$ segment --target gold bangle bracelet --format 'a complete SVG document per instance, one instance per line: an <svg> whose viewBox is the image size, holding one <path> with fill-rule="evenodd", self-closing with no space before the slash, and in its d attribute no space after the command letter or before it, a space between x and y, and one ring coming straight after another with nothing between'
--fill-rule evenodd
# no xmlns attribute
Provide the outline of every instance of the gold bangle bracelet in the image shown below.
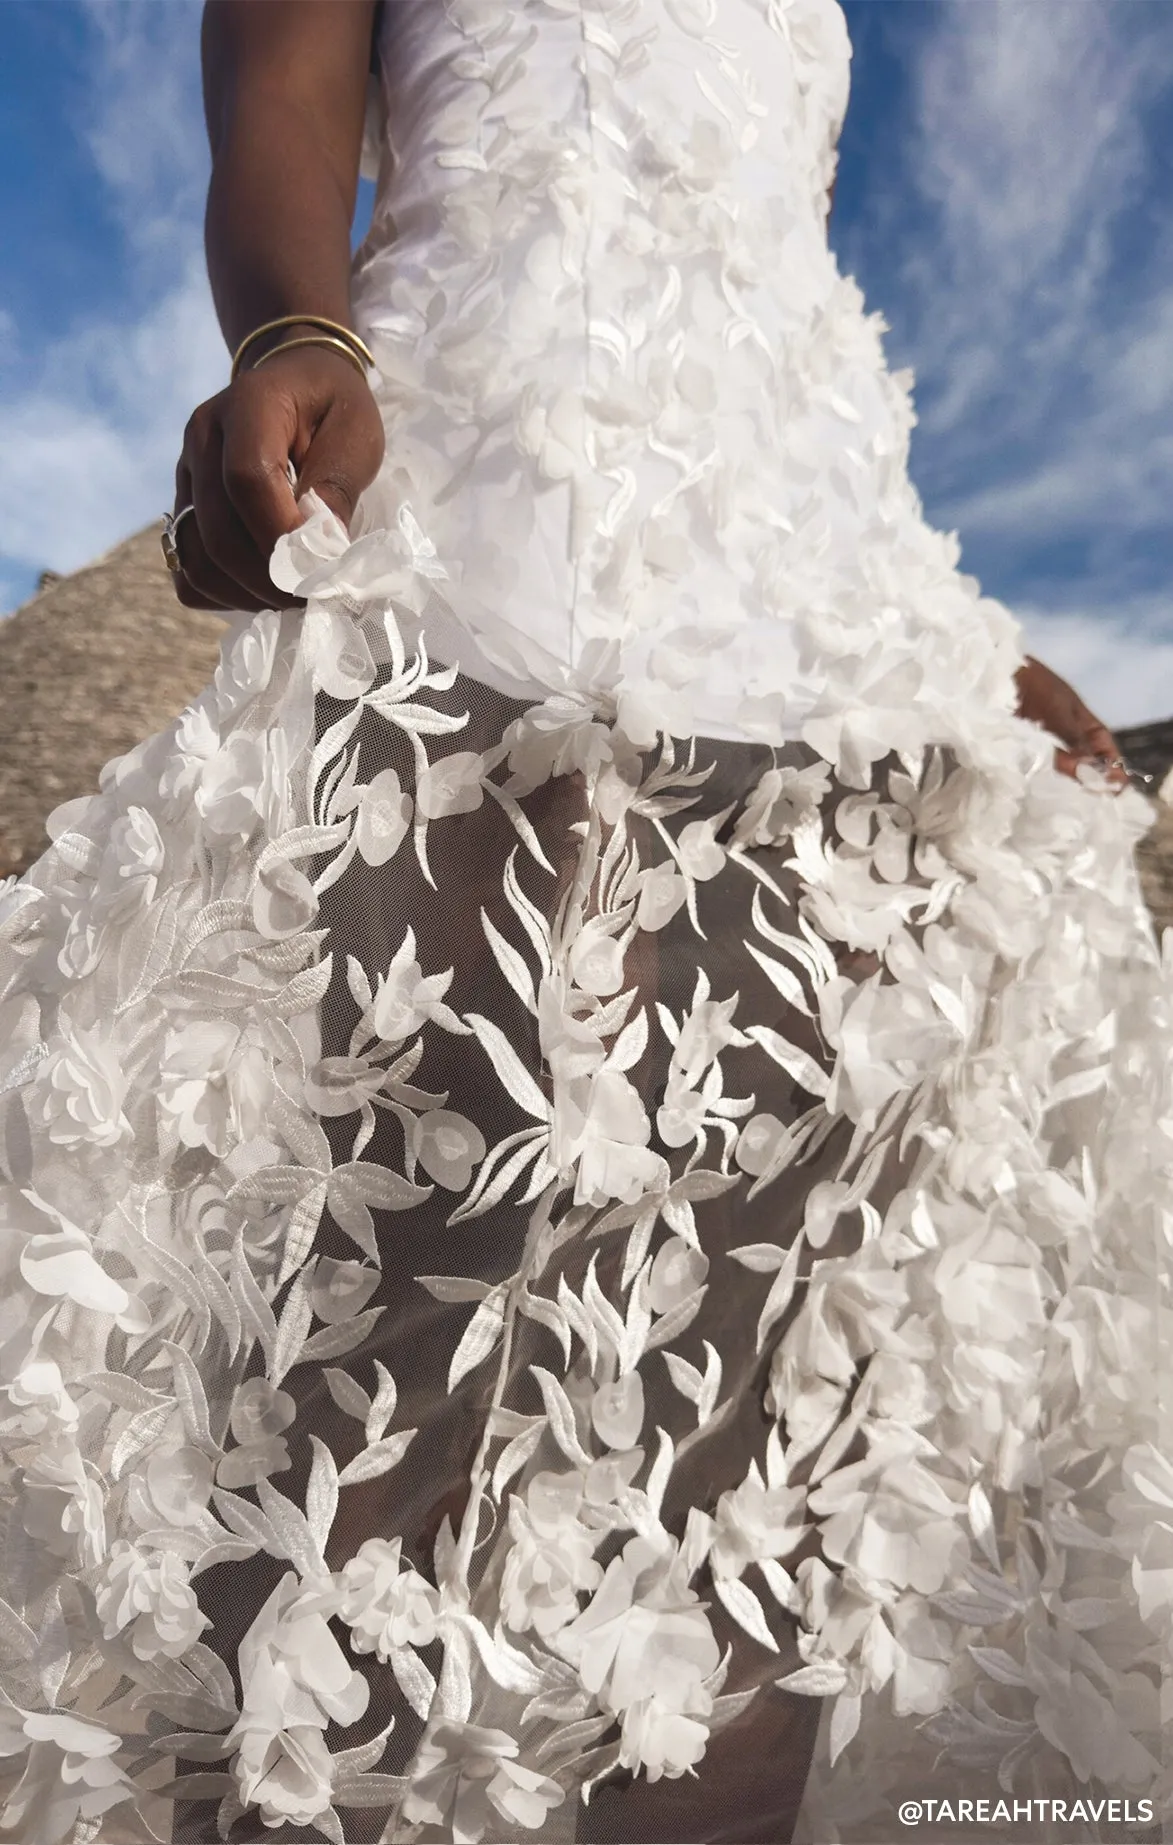
<svg viewBox="0 0 1173 1845"><path fill-rule="evenodd" d="M238 373L246 353L257 340L269 333L296 326L312 326L340 339L350 347L364 366L374 368L374 358L366 345L356 333L342 324L314 314L293 314L274 319L255 328L241 341L233 358L230 377L234 379Z"/></svg>
<svg viewBox="0 0 1173 1845"><path fill-rule="evenodd" d="M345 356L355 367L365 382L367 378L366 368L355 351L341 340L324 334L301 337L280 343L261 355L249 369L254 371L273 357L287 351L308 347L331 348Z"/></svg>

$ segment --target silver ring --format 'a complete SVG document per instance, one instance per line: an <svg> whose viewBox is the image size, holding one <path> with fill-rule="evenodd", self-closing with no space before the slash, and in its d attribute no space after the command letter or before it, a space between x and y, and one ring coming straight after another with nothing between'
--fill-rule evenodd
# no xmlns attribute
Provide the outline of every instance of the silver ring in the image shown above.
<svg viewBox="0 0 1173 1845"><path fill-rule="evenodd" d="M1118 757L1104 763L1106 771L1122 770L1127 780L1142 786L1150 786L1156 778L1153 774L1134 768L1123 757Z"/></svg>
<svg viewBox="0 0 1173 1845"><path fill-rule="evenodd" d="M174 575L180 573L182 566L177 547L177 537L180 526L184 518L195 511L194 504L189 503L173 515L165 514L163 520L164 527L160 542L167 568Z"/></svg>

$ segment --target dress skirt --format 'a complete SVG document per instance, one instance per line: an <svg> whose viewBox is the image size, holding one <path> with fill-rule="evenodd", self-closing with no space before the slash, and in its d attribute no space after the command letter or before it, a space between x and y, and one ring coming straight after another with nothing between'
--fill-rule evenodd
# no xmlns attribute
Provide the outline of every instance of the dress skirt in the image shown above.
<svg viewBox="0 0 1173 1845"><path fill-rule="evenodd" d="M428 659L381 603L347 609L311 592L307 610L239 620L213 685L175 726L106 770L101 793L54 816L54 844L0 911L4 1192L11 1247L5 1362L6 1808L32 1841L498 1841L885 1841L911 1776L989 1788L1012 1750L1030 1786L1071 1799L1094 1788L1138 1800L1160 1785L1162 1567L1149 1508L1165 1489L1160 1433L1165 977L1134 887L1129 808L1063 780L1025 725L1002 779L935 745L886 754L859 786L807 743L667 737L637 749L600 699L514 699ZM1114 1837L1080 1811L1037 1837Z"/></svg>
<svg viewBox="0 0 1173 1845"><path fill-rule="evenodd" d="M329 1751L372 1745L369 1804L342 1811L345 1841L483 1839L758 1842L792 1837L822 1720L851 1682L815 1635L855 1629L897 1735L847 1837L882 1845L890 1819L882 1788L932 1764L941 1739L916 1735L957 1663L934 1603L964 1581L976 1507L989 1509L975 1547L1020 1546L1046 1491L1014 1457L1027 1417L991 1432L987 1496L949 1395L974 1358L983 1316L1018 1315L990 1375L1013 1384L1057 1297L1044 1259L1033 1272L949 1183L969 1163L947 1127L981 1062L958 1062L959 1031L944 992L960 963L943 914L972 885L948 862L949 822L976 790L951 749L879 761L867 790L848 788L810 746L694 738L639 752L589 709L528 704L443 670L415 702L430 713L424 769L415 726L387 723L382 668L361 712L319 693L314 732L325 781L346 786L334 745L382 801L341 876L326 853L309 865L331 977L320 1004L321 1058L313 1073L321 1165L338 1175L302 1267L271 1293L278 1327L314 1302L315 1330L274 1369L258 1343L236 1385L280 1433L272 1485L297 1507L321 1500L323 1471L348 1479L321 1545L323 1615L362 1686L358 1719L323 1731ZM208 1569L195 1588L242 1710L250 1697L233 1662L290 1564L263 1553ZM1023 971L990 954L984 964L986 1036ZM176 1842L216 1838L216 1806L181 1804ZM965 1259L943 1260L932 1222L950 1211ZM1080 1791L1052 1754L1039 1786ZM284 1843L320 1835L288 1820L263 1835ZM230 1840L260 1837L249 1814L230 1822ZM293 1772L269 1744L269 1773Z"/></svg>

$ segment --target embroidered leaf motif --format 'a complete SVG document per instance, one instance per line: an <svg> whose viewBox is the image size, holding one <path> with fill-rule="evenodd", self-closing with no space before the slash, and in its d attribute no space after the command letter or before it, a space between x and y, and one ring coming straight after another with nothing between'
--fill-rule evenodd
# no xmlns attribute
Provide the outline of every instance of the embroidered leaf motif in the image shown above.
<svg viewBox="0 0 1173 1845"><path fill-rule="evenodd" d="M574 1414L569 1400L561 1384L551 1373L539 1366L530 1366L531 1371L541 1390L551 1431L561 1451L574 1465L585 1469L591 1466L591 1458L581 1444L576 1430Z"/></svg>
<svg viewBox="0 0 1173 1845"><path fill-rule="evenodd" d="M332 1452L316 1434L310 1435L314 1456L306 1491L306 1515L311 1536L318 1549L324 1553L338 1505L339 1474Z"/></svg>
<svg viewBox="0 0 1173 1845"><path fill-rule="evenodd" d="M484 930L495 958L507 982L529 1012L535 1013L537 1004L532 975L518 951L502 936L482 905L480 914Z"/></svg>
<svg viewBox="0 0 1173 1845"><path fill-rule="evenodd" d="M271 1381L279 1386L290 1368L294 1365L307 1337L313 1317L313 1310L308 1279L304 1271L296 1276L290 1288L278 1323L277 1336L270 1372Z"/></svg>
<svg viewBox="0 0 1173 1845"><path fill-rule="evenodd" d="M306 1341L293 1364L299 1365L309 1361L339 1356L362 1344L373 1326L385 1309L380 1306L359 1313L347 1320L323 1327Z"/></svg>
<svg viewBox="0 0 1173 1845"><path fill-rule="evenodd" d="M538 1446L546 1424L545 1417L537 1417L529 1427L509 1440L499 1456L493 1471L492 1488L494 1495L498 1500L509 1481L528 1461Z"/></svg>
<svg viewBox="0 0 1173 1845"><path fill-rule="evenodd" d="M393 1376L381 1360L375 1359L375 1366L378 1382L375 1397L366 1418L365 1432L368 1443L373 1443L381 1438L397 1406L397 1387Z"/></svg>
<svg viewBox="0 0 1173 1845"><path fill-rule="evenodd" d="M215 1487L212 1495L217 1508L230 1528L259 1548L277 1557L281 1554L276 1530L266 1514L238 1495Z"/></svg>
<svg viewBox="0 0 1173 1845"><path fill-rule="evenodd" d="M509 1095L525 1113L542 1122L548 1119L550 1110L547 1101L499 1026L480 1014L470 1012L464 1016L487 1054L499 1079Z"/></svg>
<svg viewBox="0 0 1173 1845"><path fill-rule="evenodd" d="M262 1508L269 1520L277 1539L278 1555L287 1558L303 1577L312 1578L325 1573L325 1563L305 1515L267 1480L261 1478L255 1489Z"/></svg>
<svg viewBox="0 0 1173 1845"><path fill-rule="evenodd" d="M409 1429L374 1442L347 1464L338 1475L338 1485L345 1486L363 1482L388 1472L401 1460L417 1431Z"/></svg>
<svg viewBox="0 0 1173 1845"><path fill-rule="evenodd" d="M349 1373L332 1367L325 1367L323 1374L332 1397L344 1413L363 1422L371 1410L371 1400L363 1389Z"/></svg>
<svg viewBox="0 0 1173 1845"><path fill-rule="evenodd" d="M780 1649L771 1634L759 1599L742 1579L713 1575L713 1590L729 1613L749 1635L761 1645L776 1653ZM797 1689L792 1683L788 1688Z"/></svg>
<svg viewBox="0 0 1173 1845"><path fill-rule="evenodd" d="M464 1376L483 1362L495 1348L501 1336L508 1286L501 1283L481 1302L469 1323L452 1357L448 1377L448 1391L452 1391Z"/></svg>

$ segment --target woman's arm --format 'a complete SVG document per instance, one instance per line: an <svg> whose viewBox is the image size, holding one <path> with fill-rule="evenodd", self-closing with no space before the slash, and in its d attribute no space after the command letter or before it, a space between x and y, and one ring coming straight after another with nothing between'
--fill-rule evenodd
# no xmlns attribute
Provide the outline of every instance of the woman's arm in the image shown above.
<svg viewBox="0 0 1173 1845"><path fill-rule="evenodd" d="M356 194L375 0L206 0L202 44L205 108L213 164L205 226L208 270L218 315L230 349L267 320L304 312L349 326L350 233ZM268 561L277 538L301 522L286 470L292 459L301 493L313 487L346 522L377 469L384 446L381 419L365 382L342 352L314 346L276 355L198 408L189 422L177 475L176 506L195 505L177 541L182 568L176 588L187 605L253 609L280 601L268 577ZM248 352L249 367L274 347L314 329L295 326L263 337Z"/></svg>
<svg viewBox="0 0 1173 1845"><path fill-rule="evenodd" d="M1066 747L1055 751L1055 767L1073 777L1080 762L1099 762L1111 784L1121 788L1128 780L1127 770L1114 765L1120 762L1120 749L1110 730L1087 707L1074 689L1042 662L1028 655L1016 675L1018 698L1017 714L1040 725Z"/></svg>
<svg viewBox="0 0 1173 1845"><path fill-rule="evenodd" d="M350 233L355 205L375 0L207 0L203 19L202 50L205 113L213 163L205 223L208 272L220 322L230 349L256 326L299 310L349 324Z"/></svg>

